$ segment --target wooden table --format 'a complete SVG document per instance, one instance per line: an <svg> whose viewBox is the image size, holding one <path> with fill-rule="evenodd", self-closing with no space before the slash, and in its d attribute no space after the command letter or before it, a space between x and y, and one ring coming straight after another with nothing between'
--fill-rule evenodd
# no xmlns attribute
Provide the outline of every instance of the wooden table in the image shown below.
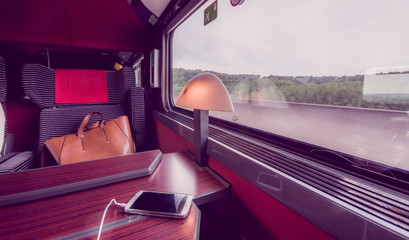
<svg viewBox="0 0 409 240"><path fill-rule="evenodd" d="M67 194L58 193L52 196L15 204L6 204L0 208L0 235L2 239L42 239L46 238L73 239L95 239L104 209L113 198L122 203L128 202L135 193L141 190L182 193L191 194L195 199L189 214L185 219L160 218L126 214L121 207L111 205L107 213L101 239L136 239L140 238L161 239L187 239L198 238L200 218L200 212L196 205L209 201L226 191L229 185L215 174L209 168L199 168L194 164L192 156L187 151L161 155L161 160L154 171L149 176L126 180L114 183L73 191ZM22 180L21 185L30 185L14 190L3 186L18 185L16 179L13 174L1 176L0 199L8 196L73 184L72 179L62 170L56 170L60 175L59 185L46 185L44 180L38 181L44 184L40 186L26 183L33 176L37 178L46 174L51 178L59 178L49 169L65 167L63 166L54 167L19 173ZM73 168L82 168L83 163L88 167L85 173L97 174L90 180L118 175L118 171L112 171L112 164L104 167L97 161L74 164L66 171L72 173ZM121 169L129 169L121 174L138 170L135 164L142 164L144 158L149 159L146 152L133 155L134 162L118 161L115 165L122 164ZM80 183L90 181L89 178L73 177ZM106 171L112 173L106 175Z"/></svg>

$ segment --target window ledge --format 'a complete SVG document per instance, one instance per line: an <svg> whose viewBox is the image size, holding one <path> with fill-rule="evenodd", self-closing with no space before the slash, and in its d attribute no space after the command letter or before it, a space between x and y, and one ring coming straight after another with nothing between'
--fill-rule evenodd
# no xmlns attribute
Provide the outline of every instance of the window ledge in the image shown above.
<svg viewBox="0 0 409 240"><path fill-rule="evenodd" d="M409 237L409 196L382 186L313 161L259 140L211 125L209 131L207 153L238 174L265 192L337 239L363 239L367 236L375 236L380 239L405 239ZM157 111L153 111L154 117L162 123L193 144L193 119L175 112L162 113ZM303 196L301 199L293 196Z"/></svg>

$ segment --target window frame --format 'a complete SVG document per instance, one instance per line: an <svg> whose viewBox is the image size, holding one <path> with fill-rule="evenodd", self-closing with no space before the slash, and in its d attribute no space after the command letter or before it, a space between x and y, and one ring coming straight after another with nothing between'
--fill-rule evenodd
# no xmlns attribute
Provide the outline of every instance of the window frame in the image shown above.
<svg viewBox="0 0 409 240"><path fill-rule="evenodd" d="M293 152L307 157L322 164L327 165L365 179L371 180L380 184L385 185L398 191L405 189L409 189L409 173L403 170L390 167L367 159L363 159L349 154L333 150L320 146L276 134L259 129L210 116L209 123L218 127L234 132L242 134L247 134L256 139L276 145L281 148L288 149ZM193 117L193 111L183 108L177 106L173 99L173 83L172 56L173 51L172 42L176 27L166 35L167 66L170 67L166 69L168 82L166 84L167 88L163 97L166 103L167 109L189 117ZM382 169L388 169L385 175L383 175L364 168L359 168L352 162L369 161L375 167ZM312 153L316 150L324 151L328 154L320 154L327 156L322 156ZM393 179L390 175L398 176L400 179Z"/></svg>
<svg viewBox="0 0 409 240"><path fill-rule="evenodd" d="M217 128L227 134L244 136L256 140L259 145L267 144L274 145L278 151L284 151L291 155L297 156L308 162L311 166L315 166L328 172L336 172L339 176L359 182L363 186L368 186L388 195L401 197L409 200L409 176L406 172L395 169L390 170L394 174L404 177L406 182L362 168L359 168L341 158L348 158L360 161L357 157L327 149L258 129L216 118L210 116L210 128ZM172 82L172 45L174 30L197 9L207 1L201 0L193 0L169 23L164 34L164 42L163 46L166 53L163 83L162 97L166 111L154 111L154 117L193 144L193 127L186 123L193 120L193 111L177 107L173 101ZM316 189L273 168L241 154L239 150L224 145L210 136L208 140L208 154L221 162L235 172L255 185L260 187L255 179L244 172L241 165L252 166L263 171L270 171L277 173L288 181L306 191L318 193ZM376 232L390 236L389 233L382 233L388 229L393 232L393 236L399 238L403 236L409 237L409 231L401 229L358 210L352 206L346 205L334 197L321 193L321 200L326 204L334 204L343 209L349 209L347 216L351 219L358 218L367 223L375 222L381 226L386 226L386 228L376 228ZM262 189L291 209L334 236L345 237L334 228L316 218L309 213L299 209L294 203L289 203L272 193ZM318 148L331 153L326 156L318 156L311 151ZM357 232L361 231L357 225ZM249 140L250 148L252 143Z"/></svg>
<svg viewBox="0 0 409 240"><path fill-rule="evenodd" d="M380 183L386 183L391 187L397 189L409 189L409 171L395 168L367 159L362 158L309 143L272 133L246 125L239 124L210 116L209 123L230 130L242 133L251 134L251 136L259 139L299 153L309 157L315 159L323 164L328 164L333 167L343 169L355 175L370 179ZM166 55L166 64L163 69L166 73L165 79L167 88L162 97L163 97L167 110L175 111L189 116L193 116L193 111L181 108L176 105L173 100L173 66L172 62L173 56L173 40L176 28L180 25L207 2L207 0L193 0L169 23L165 32L165 38L164 43ZM384 175L376 174L373 170L362 168L357 168L356 162L362 161L367 161L377 169L387 170ZM324 157L317 154L312 154L313 151L318 149L321 151L326 151L328 156ZM394 176L399 179L391 179Z"/></svg>

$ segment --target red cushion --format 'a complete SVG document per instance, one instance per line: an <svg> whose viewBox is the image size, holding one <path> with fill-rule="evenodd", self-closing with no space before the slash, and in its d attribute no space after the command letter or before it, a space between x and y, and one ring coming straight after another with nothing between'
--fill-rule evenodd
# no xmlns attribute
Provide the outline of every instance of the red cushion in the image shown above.
<svg viewBox="0 0 409 240"><path fill-rule="evenodd" d="M99 103L108 102L108 98L106 76L106 71L102 70L82 70L60 69L55 70L55 103L58 104L89 103Z"/></svg>

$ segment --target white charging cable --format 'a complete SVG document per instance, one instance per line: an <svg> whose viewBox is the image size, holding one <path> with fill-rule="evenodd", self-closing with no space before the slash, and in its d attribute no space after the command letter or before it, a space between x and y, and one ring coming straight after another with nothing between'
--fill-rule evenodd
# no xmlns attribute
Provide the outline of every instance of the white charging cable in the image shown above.
<svg viewBox="0 0 409 240"><path fill-rule="evenodd" d="M103 214L99 230L97 240L101 239L100 238L105 217L108 209L113 202L117 205L123 207L127 206L126 205L125 203L119 203L115 201L117 200L113 199L112 199L105 209L104 213Z"/></svg>

